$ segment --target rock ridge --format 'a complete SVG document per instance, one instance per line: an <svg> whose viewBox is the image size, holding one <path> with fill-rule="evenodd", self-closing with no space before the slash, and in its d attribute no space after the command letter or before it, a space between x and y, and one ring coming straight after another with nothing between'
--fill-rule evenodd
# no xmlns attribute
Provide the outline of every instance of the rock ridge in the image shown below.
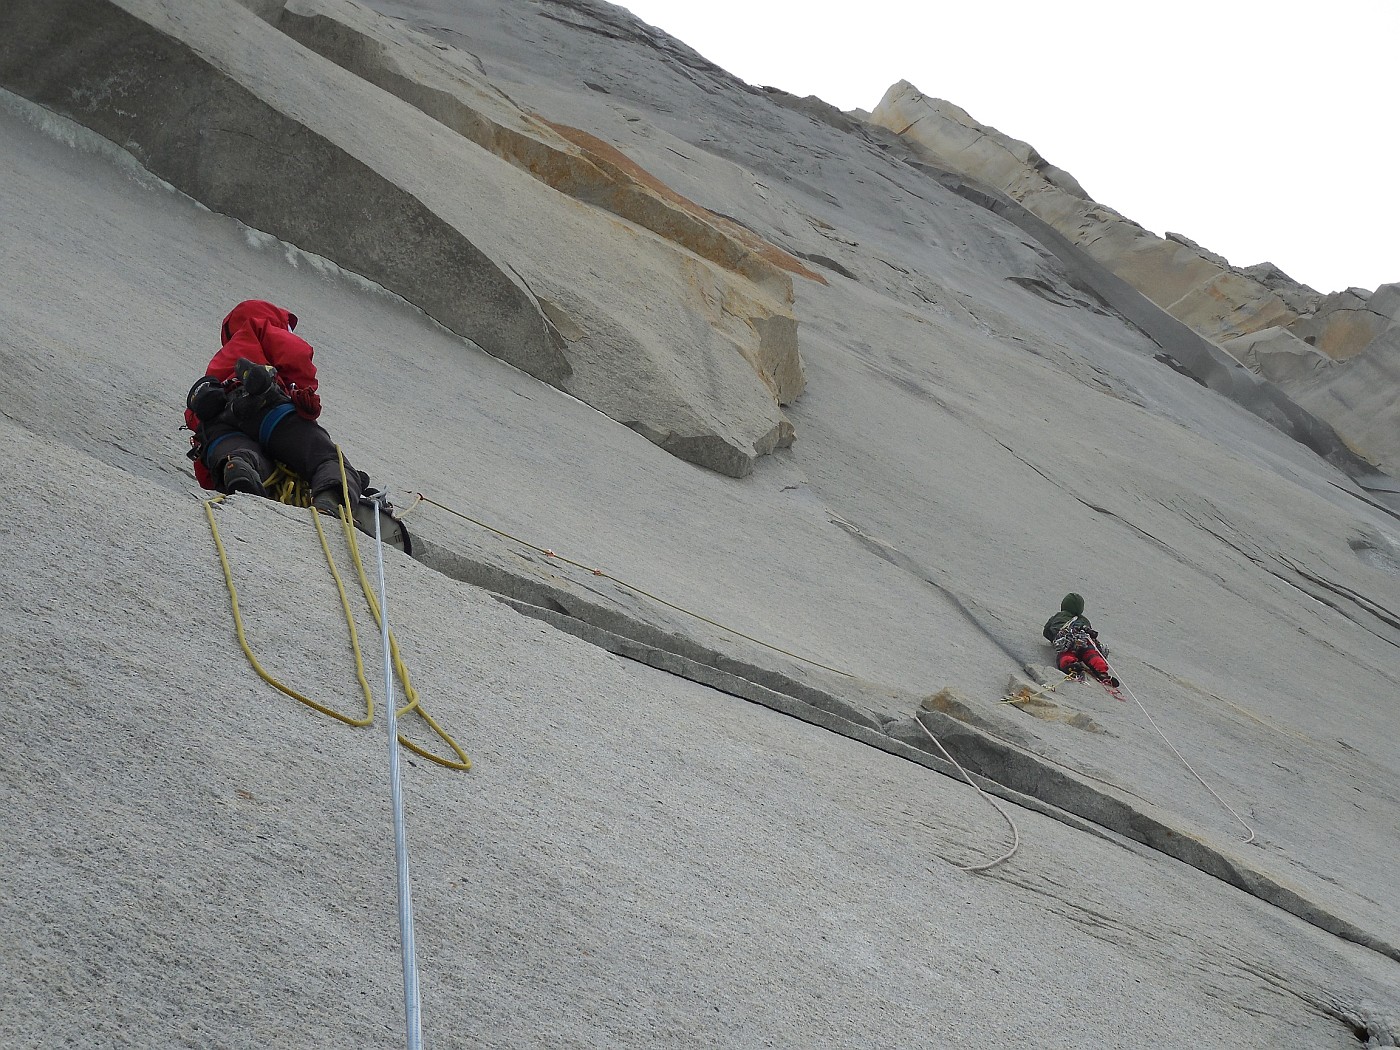
<svg viewBox="0 0 1400 1050"><path fill-rule="evenodd" d="M1271 352L1251 337L1269 331L1287 332L1334 363L1352 362L1376 346L1376 356L1385 356L1380 337L1398 324L1394 308L1397 285L1382 285L1375 293L1353 288L1325 295L1295 281L1270 262L1241 268L1178 232L1157 236L1116 211L1093 200L1071 176L1045 161L1033 147L980 123L951 102L926 96L906 80L892 84L871 115L871 122L907 140L938 165L1007 195L1169 314L1231 354L1236 347L1246 354L1245 364L1267 377L1292 397L1302 382L1292 364L1261 366L1259 354ZM1343 396L1319 394L1322 383L1309 376L1307 395L1356 454L1393 473L1400 458L1400 437L1372 426L1370 416L1345 407ZM1383 365L1358 369L1374 381L1390 371Z"/></svg>

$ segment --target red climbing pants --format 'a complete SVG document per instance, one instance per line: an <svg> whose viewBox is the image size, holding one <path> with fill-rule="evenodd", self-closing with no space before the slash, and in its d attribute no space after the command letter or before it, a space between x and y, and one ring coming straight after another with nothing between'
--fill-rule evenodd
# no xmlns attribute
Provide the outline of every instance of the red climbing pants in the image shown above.
<svg viewBox="0 0 1400 1050"><path fill-rule="evenodd" d="M1077 661L1086 665L1097 677L1104 678L1110 676L1110 669L1102 654L1092 644L1076 650L1071 650L1060 654L1058 658L1058 665L1060 670L1067 673L1073 663Z"/></svg>

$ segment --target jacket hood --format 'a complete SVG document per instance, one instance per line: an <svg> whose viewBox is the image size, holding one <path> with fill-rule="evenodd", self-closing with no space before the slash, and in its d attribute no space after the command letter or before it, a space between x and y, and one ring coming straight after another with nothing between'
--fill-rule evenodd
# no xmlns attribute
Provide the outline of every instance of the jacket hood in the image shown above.
<svg viewBox="0 0 1400 1050"><path fill-rule="evenodd" d="M290 331L294 330L297 323L296 315L272 303L262 300L246 300L236 305L224 319L221 332L221 344L227 344L235 332L245 327L250 327L259 321Z"/></svg>
<svg viewBox="0 0 1400 1050"><path fill-rule="evenodd" d="M1083 597L1077 593L1071 592L1064 597L1061 604L1061 610L1076 616L1080 615L1084 612L1085 604Z"/></svg>

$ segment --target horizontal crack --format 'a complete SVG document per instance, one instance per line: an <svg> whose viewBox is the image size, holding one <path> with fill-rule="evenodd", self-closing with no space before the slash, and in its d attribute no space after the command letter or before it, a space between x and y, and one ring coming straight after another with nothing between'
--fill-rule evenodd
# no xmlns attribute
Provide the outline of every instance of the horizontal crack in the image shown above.
<svg viewBox="0 0 1400 1050"><path fill-rule="evenodd" d="M927 751L913 717L883 721L830 691L798 681L778 671L731 658L700 643L612 609L605 610L565 588L534 578L528 579L420 538L415 557L430 568L500 595L512 607L609 651L791 716L960 780L953 766ZM1120 789L1099 780L1109 791L1095 787L1080 773L936 710L919 709L918 718L937 725L939 737L986 791L1078 830L1114 841L1105 831L1142 844L1215 877L1336 936L1400 962L1400 949L1319 905L1154 814L1150 803L1137 808L1114 793Z"/></svg>

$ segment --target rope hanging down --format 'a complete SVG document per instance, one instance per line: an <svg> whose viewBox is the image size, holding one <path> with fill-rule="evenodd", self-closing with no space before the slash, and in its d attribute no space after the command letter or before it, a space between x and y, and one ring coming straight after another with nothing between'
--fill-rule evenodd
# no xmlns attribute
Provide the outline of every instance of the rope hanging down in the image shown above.
<svg viewBox="0 0 1400 1050"><path fill-rule="evenodd" d="M980 795L997 810L1010 827L1013 839L1010 850L990 861L970 866L949 863L961 870L973 873L985 871L1009 859L1016 853L1019 847L1019 830L1009 814L989 795L974 782L968 772L947 750L928 728L916 713L915 721L948 761L953 764L966 782Z"/></svg>
<svg viewBox="0 0 1400 1050"><path fill-rule="evenodd" d="M853 677L851 673L778 647L698 613L670 602L637 586L601 570L561 555L497 528L431 498L420 492L415 492L413 502L402 516L406 515L420 503L427 503L452 515L543 555L610 581L660 604L766 648L800 661L848 677ZM988 801L1006 820L1013 833L1013 845L1007 853L987 863L969 867L953 865L969 872L984 871L1010 858L1019 847L1019 833L1014 822L1002 807L973 781L967 772L916 715L915 721L943 755L957 768L963 779ZM1255 832L1196 771L1166 736L1135 694L1125 686L1125 690L1143 712L1154 729L1188 770L1247 831L1246 843L1254 841ZM1001 703L1021 703L1053 691L1074 675L1065 675L1062 679L1033 690L1026 690L1002 699Z"/></svg>
<svg viewBox="0 0 1400 1050"><path fill-rule="evenodd" d="M393 700L393 675L390 664L390 634L387 611L388 603L385 579L380 503L374 503L374 530L381 616L380 622L382 646L384 656L384 686L387 699L387 739L393 818L404 995L406 1037L409 1050L420 1050L422 1044L421 999L415 944L411 887L406 832L403 809L401 777L397 741L396 709Z"/></svg>
<svg viewBox="0 0 1400 1050"><path fill-rule="evenodd" d="M1191 765L1161 729L1146 708L1125 682L1121 688L1130 696L1140 709L1152 727L1191 774L1232 816L1248 833L1242 844L1248 844L1254 841L1256 836L1255 830L1240 817L1239 813L1222 798ZM1110 674L1121 679L1105 656L1104 660L1109 669Z"/></svg>
<svg viewBox="0 0 1400 1050"><path fill-rule="evenodd" d="M212 508L228 497L221 496L205 501L203 507L219 557L230 598L235 630L240 646L253 669L261 679L286 695L323 714L354 727L369 726L374 720L374 705L371 688L367 682L353 614L345 588L320 521L320 514L310 507L309 493L297 477L279 467L267 484L281 502L308 509L339 594L349 633L356 674L365 700L366 714L360 718L355 718L316 701L280 681L265 670L257 659L247 638L230 563ZM388 632L389 652L394 670L403 688L407 703L395 711L399 718L415 711L454 754L456 759L439 756L398 734L399 743L421 757L450 769L469 770L472 761L456 742L423 708L414 688L392 632ZM384 620L365 571L348 510L348 488L342 454L340 458L343 503L339 517L367 604L376 623L383 630Z"/></svg>
<svg viewBox="0 0 1400 1050"><path fill-rule="evenodd" d="M770 644L726 625L668 601L603 571L560 555L547 548L540 547L434 500L420 492L415 492L413 501L401 516L405 516L420 503L427 503L490 532L542 554L606 579L669 608L690 616L768 649L820 668L848 677L854 677L851 673L810 659ZM1009 859L1019 849L1019 830L1009 814L973 781L967 771L948 751L916 714L915 721L943 755L958 771L966 782L995 808L1011 828L1013 840L1010 850L988 862L971 866L951 865L964 871L979 872L987 870Z"/></svg>

